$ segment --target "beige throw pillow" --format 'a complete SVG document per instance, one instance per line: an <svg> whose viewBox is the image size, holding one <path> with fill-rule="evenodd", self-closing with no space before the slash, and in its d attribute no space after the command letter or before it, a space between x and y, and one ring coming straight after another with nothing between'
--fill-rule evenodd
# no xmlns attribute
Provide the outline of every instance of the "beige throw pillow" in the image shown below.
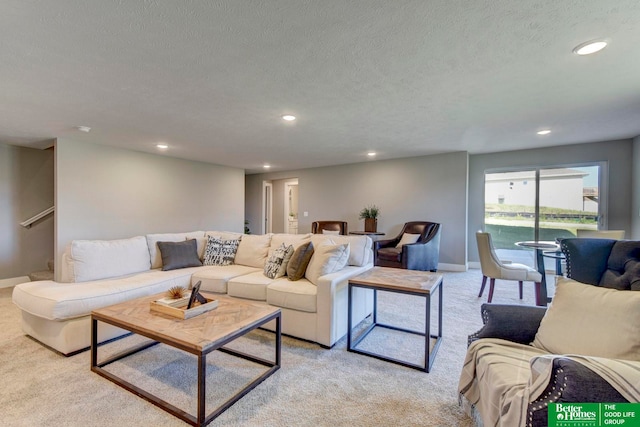
<svg viewBox="0 0 640 427"><path fill-rule="evenodd" d="M399 242L396 246L397 249L401 249L403 245L408 244L416 243L419 239L421 235L419 234L403 233L403 234L400 241Z"/></svg>
<svg viewBox="0 0 640 427"><path fill-rule="evenodd" d="M532 345L554 354L576 354L599 357L640 361L640 291L623 291L584 284L570 279L559 278L552 303L543 318Z"/></svg>
<svg viewBox="0 0 640 427"><path fill-rule="evenodd" d="M313 255L306 270L305 277L312 283L317 285L319 277L341 270L346 266L349 258L350 249L349 244L330 245L326 244L315 248L314 254Z"/></svg>

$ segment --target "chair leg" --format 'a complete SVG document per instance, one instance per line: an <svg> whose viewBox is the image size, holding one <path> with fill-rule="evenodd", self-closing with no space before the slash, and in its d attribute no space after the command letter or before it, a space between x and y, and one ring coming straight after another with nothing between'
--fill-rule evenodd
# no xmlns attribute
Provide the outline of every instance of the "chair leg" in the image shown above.
<svg viewBox="0 0 640 427"><path fill-rule="evenodd" d="M478 295L478 297L481 297L484 291L487 279L487 278L488 277L483 275L483 278L481 287L480 291Z"/></svg>
<svg viewBox="0 0 640 427"><path fill-rule="evenodd" d="M491 278L490 281L490 286L488 298L488 303L491 303L493 295L495 282L495 278Z"/></svg>
<svg viewBox="0 0 640 427"><path fill-rule="evenodd" d="M541 282L535 282L535 295L536 305L540 306L541 305L541 286L542 286ZM545 304L543 305L546 305L546 301Z"/></svg>
<svg viewBox="0 0 640 427"><path fill-rule="evenodd" d="M523 298L523 281L519 281L519 297L521 301Z"/></svg>

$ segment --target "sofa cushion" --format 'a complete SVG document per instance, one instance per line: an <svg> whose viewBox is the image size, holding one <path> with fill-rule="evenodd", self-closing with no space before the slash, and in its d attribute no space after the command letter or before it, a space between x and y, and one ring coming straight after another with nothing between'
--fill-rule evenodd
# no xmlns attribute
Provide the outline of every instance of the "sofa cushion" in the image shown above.
<svg viewBox="0 0 640 427"><path fill-rule="evenodd" d="M275 249L279 247L283 244L286 246L293 246L294 250L296 249L304 243L309 242L311 238L311 233L303 234L295 234L277 233L272 235L271 240L269 252L269 257Z"/></svg>
<svg viewBox="0 0 640 427"><path fill-rule="evenodd" d="M379 259L384 260L396 262L401 262L401 257L402 249L395 247L390 247L386 248L380 248L377 253Z"/></svg>
<svg viewBox="0 0 640 427"><path fill-rule="evenodd" d="M615 290L585 284L561 277L556 286L556 290L552 303L545 314L532 344L536 347L554 354L576 354L599 357L640 361L640 292Z"/></svg>
<svg viewBox="0 0 640 427"><path fill-rule="evenodd" d="M305 277L312 283L317 285L319 277L338 271L344 268L347 264L349 256L349 244L330 245L327 244L316 247L305 272Z"/></svg>
<svg viewBox="0 0 640 427"><path fill-rule="evenodd" d="M304 277L306 270L314 251L314 244L310 241L299 246L294 252L287 266L287 275L289 280L296 281Z"/></svg>
<svg viewBox="0 0 640 427"><path fill-rule="evenodd" d="M245 234L235 232L221 231L206 231L204 237L210 236L223 240L241 240L241 239L244 235Z"/></svg>
<svg viewBox="0 0 640 427"><path fill-rule="evenodd" d="M234 265L222 266L216 266L206 267L195 272L191 278L191 284L193 285L199 281L201 281L201 290L219 293L227 293L227 284L230 279L247 274L255 272L260 270L256 268L233 264Z"/></svg>
<svg viewBox="0 0 640 427"><path fill-rule="evenodd" d="M177 242L165 242L161 241L157 242L158 247L161 254L162 262L162 270L165 271L189 267L201 266L202 264L198 255L196 238Z"/></svg>
<svg viewBox="0 0 640 427"><path fill-rule="evenodd" d="M267 303L274 306L296 310L313 313L317 312L317 286L304 279L294 282L284 279L279 279L270 284L267 288Z"/></svg>
<svg viewBox="0 0 640 427"><path fill-rule="evenodd" d="M340 235L331 235L315 234L311 236L311 240L316 247L325 243L332 244L349 244L350 248L350 253L348 263L350 265L362 267L370 263L372 259L372 242L371 238L367 236L347 235L348 236Z"/></svg>
<svg viewBox="0 0 640 427"><path fill-rule="evenodd" d="M271 234L264 235L243 235L240 241L234 263L259 268L263 268L265 263L270 245L271 238Z"/></svg>
<svg viewBox="0 0 640 427"><path fill-rule="evenodd" d="M121 276L150 270L150 258L145 237L138 236L133 238L114 240L74 240L70 246L70 258L73 272L71 280L75 282L83 282Z"/></svg>
<svg viewBox="0 0 640 427"><path fill-rule="evenodd" d="M229 296L263 301L266 300L266 294L267 286L274 281L273 280L265 276L262 271L260 271L236 277L228 281L227 286L227 291Z"/></svg>
<svg viewBox="0 0 640 427"><path fill-rule="evenodd" d="M232 239L230 240L224 240L216 238L212 236L207 236L207 246L204 253L203 260L203 264L209 266L226 266L234 263L235 258L239 244L239 240Z"/></svg>
<svg viewBox="0 0 640 427"><path fill-rule="evenodd" d="M292 245L287 246L283 243L280 247L273 251L267 260L264 267L264 275L272 279L276 279L285 275L286 273L286 267L294 251L294 249Z"/></svg>
<svg viewBox="0 0 640 427"><path fill-rule="evenodd" d="M157 244L158 241L173 242L183 241L189 239L196 239L198 246L198 253L200 257L204 248L204 242L202 239L204 235L204 231L192 231L194 232L174 233L148 234L147 233L146 238L151 261L151 268L153 269L162 267L162 261L160 252L158 251Z"/></svg>
<svg viewBox="0 0 640 427"><path fill-rule="evenodd" d="M151 270L129 276L110 279L79 283L60 283L51 281L29 282L14 287L13 298L14 303L23 310L35 316L50 320L65 320L89 315L93 310L144 296L162 293L175 286L188 287L192 274L207 267L193 267L168 271Z"/></svg>

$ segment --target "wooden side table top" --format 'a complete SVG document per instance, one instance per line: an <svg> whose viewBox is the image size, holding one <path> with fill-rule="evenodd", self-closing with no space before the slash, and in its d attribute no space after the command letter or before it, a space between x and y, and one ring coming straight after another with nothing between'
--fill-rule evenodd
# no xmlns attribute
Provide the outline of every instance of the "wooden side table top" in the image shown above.
<svg viewBox="0 0 640 427"><path fill-rule="evenodd" d="M150 303L166 295L160 294L136 299L91 311L93 318L177 347L193 353L201 353L206 352L232 336L240 335L268 317L278 315L280 308L236 300L220 295L201 292L205 297L218 300L219 304L217 308L189 319L181 319L150 310Z"/></svg>
<svg viewBox="0 0 640 427"><path fill-rule="evenodd" d="M373 268L361 274L349 279L349 283L359 285L374 286L379 289L386 289L393 290L408 291L427 294L431 293L432 289L441 283L443 278L442 274L430 272L383 267L373 267Z"/></svg>

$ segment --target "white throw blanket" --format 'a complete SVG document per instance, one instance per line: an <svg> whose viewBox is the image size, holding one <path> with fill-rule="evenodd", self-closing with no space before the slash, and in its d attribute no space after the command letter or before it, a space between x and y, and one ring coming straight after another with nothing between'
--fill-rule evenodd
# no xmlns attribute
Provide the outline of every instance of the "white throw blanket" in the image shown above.
<svg viewBox="0 0 640 427"><path fill-rule="evenodd" d="M525 426L528 404L538 399L549 383L552 373L553 360L558 357L569 358L585 366L599 375L630 402L640 402L640 362L575 355L552 355L534 347L499 339L485 338L474 342L469 346L460 378L458 390L479 412L485 427L502 427Z"/></svg>

